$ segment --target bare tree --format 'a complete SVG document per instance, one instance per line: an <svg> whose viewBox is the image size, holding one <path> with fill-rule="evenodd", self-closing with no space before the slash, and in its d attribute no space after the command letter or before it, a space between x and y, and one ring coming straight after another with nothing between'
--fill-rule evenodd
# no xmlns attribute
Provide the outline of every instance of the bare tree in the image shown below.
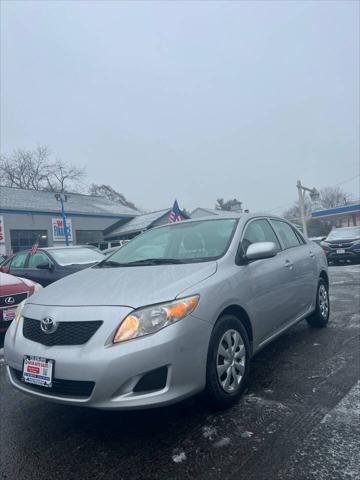
<svg viewBox="0 0 360 480"><path fill-rule="evenodd" d="M295 201L292 207L291 207L283 213L283 217L290 221L294 223L301 223L301 214L300 210L299 201ZM307 218L311 217L312 208L312 204L310 199L306 196L304 204L305 216Z"/></svg>
<svg viewBox="0 0 360 480"><path fill-rule="evenodd" d="M218 198L220 199L217 199L217 203L215 205L215 209L220 210L228 211L237 210L241 210L242 208L242 202L241 202L236 199L234 199L226 201L222 198Z"/></svg>
<svg viewBox="0 0 360 480"><path fill-rule="evenodd" d="M48 190L56 192L63 192L68 190L71 185L71 191L79 191L79 184L86 175L85 169L81 167L76 167L58 160L49 166L48 174L46 179L48 186Z"/></svg>
<svg viewBox="0 0 360 480"><path fill-rule="evenodd" d="M92 195L104 197L110 200L133 209L138 210L136 206L131 202L127 200L125 196L108 185L102 184L103 185L95 184L91 184L89 188L89 193Z"/></svg>
<svg viewBox="0 0 360 480"><path fill-rule="evenodd" d="M83 168L76 167L59 160L52 160L50 148L46 146L39 146L32 150L18 149L13 151L10 155L2 155L0 159L0 169L1 185L36 190L45 190L57 192L70 191L79 191L79 185L86 174Z"/></svg>
<svg viewBox="0 0 360 480"><path fill-rule="evenodd" d="M321 207L325 209L330 208L334 208L340 206L345 205L351 201L351 195L344 191L338 187L324 187L320 192L320 203ZM287 219L291 221L301 223L301 215L300 211L299 202L295 201L293 206L284 212L283 216ZM313 210L313 206L311 201L308 195L305 199L305 217L310 218Z"/></svg>
<svg viewBox="0 0 360 480"><path fill-rule="evenodd" d="M340 206L346 205L352 201L351 195L346 192L339 187L335 186L336 187L326 187L320 190L320 194L321 204L323 208L334 208Z"/></svg>

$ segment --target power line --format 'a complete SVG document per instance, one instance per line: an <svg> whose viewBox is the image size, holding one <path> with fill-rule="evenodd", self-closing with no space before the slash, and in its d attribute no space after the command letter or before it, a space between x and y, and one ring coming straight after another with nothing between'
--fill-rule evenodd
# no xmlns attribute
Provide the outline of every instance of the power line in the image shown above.
<svg viewBox="0 0 360 480"><path fill-rule="evenodd" d="M358 174L348 179L338 183L332 186L338 186L353 180L360 176L360 174Z"/></svg>

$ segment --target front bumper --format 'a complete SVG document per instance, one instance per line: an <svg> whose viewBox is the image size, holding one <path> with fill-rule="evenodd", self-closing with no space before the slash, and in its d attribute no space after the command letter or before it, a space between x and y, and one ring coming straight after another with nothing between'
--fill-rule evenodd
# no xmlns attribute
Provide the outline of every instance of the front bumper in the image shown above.
<svg viewBox="0 0 360 480"><path fill-rule="evenodd" d="M328 262L335 261L359 261L360 259L360 252L359 250L355 251L345 249L345 253L339 254L335 251L329 250L331 251L326 251L326 255L328 260Z"/></svg>
<svg viewBox="0 0 360 480"><path fill-rule="evenodd" d="M24 338L22 331L22 319L18 324L12 323L5 337L5 360L10 381L14 387L26 393L60 403L86 406L103 409L129 409L144 408L165 405L178 401L202 390L205 385L207 352L211 331L210 324L192 315L156 333L116 345L110 341L120 321L132 310L126 307L49 307L28 304L24 309L25 316L39 320L49 315L59 321L76 320L103 319L103 324L85 345L69 346L46 346ZM94 386L90 395L85 397L74 394L57 394L37 389L21 381L15 373L22 370L24 355L33 355L55 360L54 378L60 381L93 382ZM166 367L166 381L160 390L136 391L135 387L145 374Z"/></svg>

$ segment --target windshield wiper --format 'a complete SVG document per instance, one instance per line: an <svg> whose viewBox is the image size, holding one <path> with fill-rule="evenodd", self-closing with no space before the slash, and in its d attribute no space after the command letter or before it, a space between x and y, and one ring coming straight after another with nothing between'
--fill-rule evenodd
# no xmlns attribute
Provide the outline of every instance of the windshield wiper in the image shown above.
<svg viewBox="0 0 360 480"><path fill-rule="evenodd" d="M122 263L121 266L130 266L153 265L174 264L180 264L184 263L182 260L173 258L146 258L148 259L143 259L130 262Z"/></svg>
<svg viewBox="0 0 360 480"><path fill-rule="evenodd" d="M123 264L110 260L104 260L99 263L95 265L95 268L115 267L119 267L124 265Z"/></svg>
<svg viewBox="0 0 360 480"><path fill-rule="evenodd" d="M170 258L149 258L128 262L123 262L125 263L118 262L111 260L105 260L95 266L96 268L115 267L143 266L150 265L154 265L177 264L182 264L186 262L178 259Z"/></svg>

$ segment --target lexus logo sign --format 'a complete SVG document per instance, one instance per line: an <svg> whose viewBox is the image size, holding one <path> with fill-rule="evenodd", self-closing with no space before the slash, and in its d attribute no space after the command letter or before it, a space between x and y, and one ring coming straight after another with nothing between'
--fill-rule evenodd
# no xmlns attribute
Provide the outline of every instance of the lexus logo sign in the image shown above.
<svg viewBox="0 0 360 480"><path fill-rule="evenodd" d="M9 296L11 297L6 297L5 300L5 304L10 305L14 304L15 302L15 301L14 297L13 297Z"/></svg>

